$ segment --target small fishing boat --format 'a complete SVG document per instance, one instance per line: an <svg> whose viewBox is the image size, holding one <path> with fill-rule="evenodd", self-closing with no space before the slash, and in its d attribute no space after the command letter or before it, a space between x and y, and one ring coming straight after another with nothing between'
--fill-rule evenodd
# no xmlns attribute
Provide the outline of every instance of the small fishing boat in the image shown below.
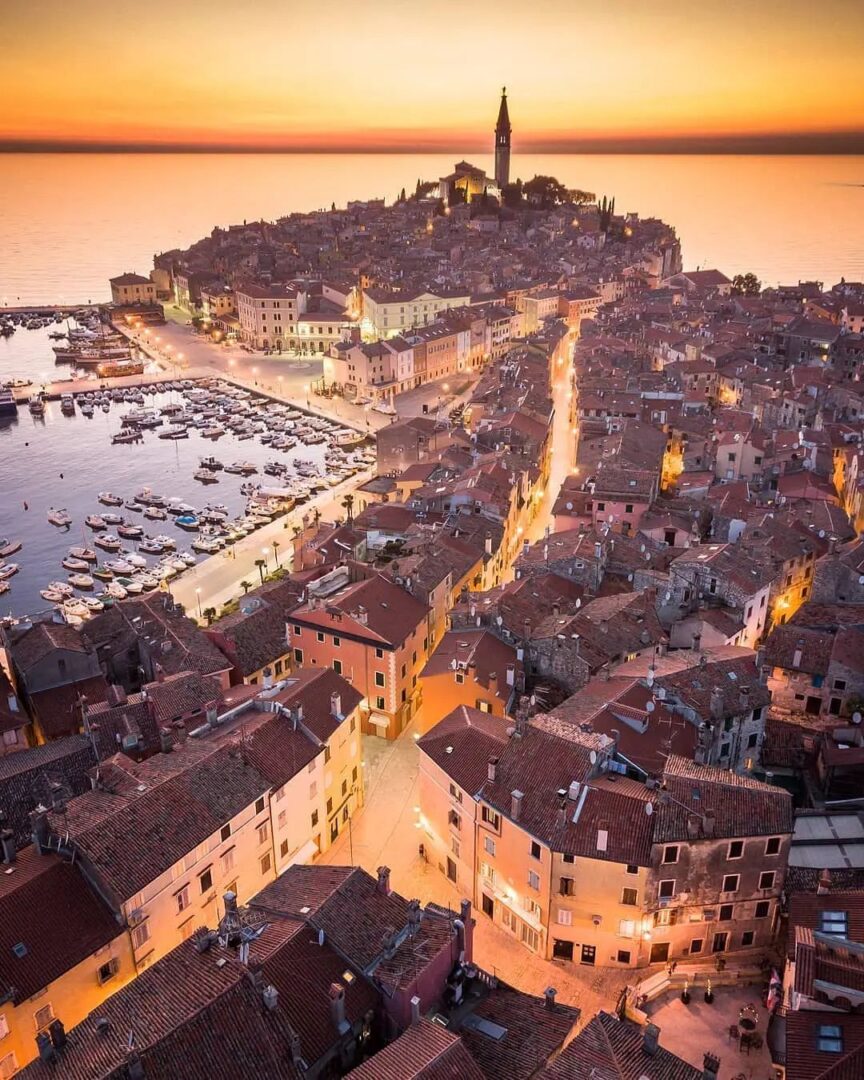
<svg viewBox="0 0 864 1080"><path fill-rule="evenodd" d="M41 394L38 393L31 396L28 401L28 406L31 413L35 416L40 416L44 415L45 407Z"/></svg>
<svg viewBox="0 0 864 1080"><path fill-rule="evenodd" d="M124 503L122 497L116 495L108 491L104 491L99 493L97 497L98 501L104 505L111 506L120 506Z"/></svg>
<svg viewBox="0 0 864 1080"><path fill-rule="evenodd" d="M94 585L94 578L88 574L78 573L74 573L70 575L68 580L70 584L79 589L92 589Z"/></svg>
<svg viewBox="0 0 864 1080"><path fill-rule="evenodd" d="M71 525L72 519L65 509L56 509L50 508L48 514L48 522L58 527L67 527Z"/></svg>
<svg viewBox="0 0 864 1080"><path fill-rule="evenodd" d="M122 586L129 595L137 595L143 592L143 585L136 579L123 577L118 579L118 583Z"/></svg>
<svg viewBox="0 0 864 1080"><path fill-rule="evenodd" d="M193 475L194 478L200 482L206 484L219 483L219 478L215 473L207 469L202 468L196 471Z"/></svg>
<svg viewBox="0 0 864 1080"><path fill-rule="evenodd" d="M88 618L90 614L89 608L84 601L78 598L72 598L64 601L62 605L63 612L67 615L77 618Z"/></svg>
<svg viewBox="0 0 864 1080"><path fill-rule="evenodd" d="M221 549L222 545L216 538L210 537L198 537L191 545L193 550L209 554L217 552Z"/></svg>
<svg viewBox="0 0 864 1080"><path fill-rule="evenodd" d="M182 529L193 532L198 530L200 523L198 518L194 515L188 514L184 514L175 518L175 524Z"/></svg>
<svg viewBox="0 0 864 1080"><path fill-rule="evenodd" d="M105 604L102 600L97 597L83 597L81 599L91 613L98 613L104 610Z"/></svg>
<svg viewBox="0 0 864 1080"><path fill-rule="evenodd" d="M133 499L131 499L126 501L125 508L133 512L139 513L143 511L144 507L141 503L137 502Z"/></svg>
<svg viewBox="0 0 864 1080"><path fill-rule="evenodd" d="M139 551L148 554L159 555L163 553L165 549L163 545L150 538L149 538L142 541L139 545Z"/></svg>
<svg viewBox="0 0 864 1080"><path fill-rule="evenodd" d="M223 470L224 466L223 463L214 457L210 456L199 459L199 464L201 468L213 471Z"/></svg>
<svg viewBox="0 0 864 1080"><path fill-rule="evenodd" d="M159 507L153 506L148 506L143 510L144 517L153 520L158 520L163 521L167 519L167 514L165 510Z"/></svg>
<svg viewBox="0 0 864 1080"><path fill-rule="evenodd" d="M145 590L149 591L158 587L161 579L149 573L143 573L138 575L137 580Z"/></svg>
<svg viewBox="0 0 864 1080"><path fill-rule="evenodd" d="M65 582L53 581L48 584L47 589L60 594L65 597L68 597L72 595L74 590L72 586Z"/></svg>
<svg viewBox="0 0 864 1080"><path fill-rule="evenodd" d="M88 515L85 519L85 523L90 529L95 531L99 530L103 530L107 528L107 522L99 515Z"/></svg>
<svg viewBox="0 0 864 1080"><path fill-rule="evenodd" d="M143 439L139 432L128 431L115 434L112 437L112 444L130 444L139 442Z"/></svg>
<svg viewBox="0 0 864 1080"><path fill-rule="evenodd" d="M4 558L10 556L20 550L22 546L22 542L19 540L10 540L7 538L0 538L0 558Z"/></svg>
<svg viewBox="0 0 864 1080"><path fill-rule="evenodd" d="M135 524L125 523L117 527L117 532L120 537L124 539L139 539L143 534L143 527Z"/></svg>
<svg viewBox="0 0 864 1080"><path fill-rule="evenodd" d="M40 596L47 601L53 604L61 603L68 595L56 589L48 588L40 590Z"/></svg>
<svg viewBox="0 0 864 1080"><path fill-rule="evenodd" d="M18 572L20 568L18 564L14 563L2 563L0 566L0 580L5 580L11 577Z"/></svg>
<svg viewBox="0 0 864 1080"><path fill-rule="evenodd" d="M111 598L121 600L126 598L128 594L126 589L116 581L112 581L107 587L106 592Z"/></svg>
<svg viewBox="0 0 864 1080"><path fill-rule="evenodd" d="M158 438L164 440L177 440L189 438L189 432L184 426L171 426L170 428L158 433Z"/></svg>
<svg viewBox="0 0 864 1080"><path fill-rule="evenodd" d="M88 568L88 563L83 560L69 556L62 560L61 564L63 568L71 571L80 572L86 571Z"/></svg>
<svg viewBox="0 0 864 1080"><path fill-rule="evenodd" d="M115 559L105 563L105 567L116 574L130 574L134 572L134 567L124 559Z"/></svg>
<svg viewBox="0 0 864 1080"><path fill-rule="evenodd" d="M95 545L109 552L116 552L120 550L122 546L120 539L112 534L106 534L95 537L94 541Z"/></svg>
<svg viewBox="0 0 864 1080"><path fill-rule="evenodd" d="M72 415L75 411L75 404L72 394L65 393L61 395L61 412L66 415Z"/></svg>
<svg viewBox="0 0 864 1080"><path fill-rule="evenodd" d="M69 554L72 558L82 560L86 563L89 562L94 562L98 559L95 550L85 547L73 547L69 549Z"/></svg>
<svg viewBox="0 0 864 1080"><path fill-rule="evenodd" d="M188 567L194 566L197 562L197 557L194 553L188 552L182 552L178 554L178 558L182 560L186 565Z"/></svg>
<svg viewBox="0 0 864 1080"><path fill-rule="evenodd" d="M146 568L148 564L146 559L140 554L131 553L125 556L125 561L129 563L129 565L136 569L142 569Z"/></svg>
<svg viewBox="0 0 864 1080"><path fill-rule="evenodd" d="M101 581L107 582L111 582L114 576L113 571L104 567L95 567L90 571L93 577Z"/></svg>
<svg viewBox="0 0 864 1080"><path fill-rule="evenodd" d="M101 516L107 524L116 526L124 524L124 519L122 516L115 513L103 513Z"/></svg>
<svg viewBox="0 0 864 1080"><path fill-rule="evenodd" d="M156 543L160 543L165 549L170 550L176 549L176 542L172 537L163 535L158 535L153 538Z"/></svg>

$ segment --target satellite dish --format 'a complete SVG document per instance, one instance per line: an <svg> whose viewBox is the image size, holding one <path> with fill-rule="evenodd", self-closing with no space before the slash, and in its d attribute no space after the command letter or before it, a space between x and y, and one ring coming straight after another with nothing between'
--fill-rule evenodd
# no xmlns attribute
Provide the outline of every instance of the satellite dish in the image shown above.
<svg viewBox="0 0 864 1080"><path fill-rule="evenodd" d="M567 510L569 511L573 509L573 503L568 501L565 505Z"/></svg>
<svg viewBox="0 0 864 1080"><path fill-rule="evenodd" d="M653 804L649 800L645 805L645 812L648 817L652 815L654 811Z"/></svg>
<svg viewBox="0 0 864 1080"><path fill-rule="evenodd" d="M864 585L864 575L860 575L858 580L859 584L860 584Z"/></svg>
<svg viewBox="0 0 864 1080"><path fill-rule="evenodd" d="M646 704L646 712L651 713L655 710L655 703L652 701L648 701Z"/></svg>
<svg viewBox="0 0 864 1080"><path fill-rule="evenodd" d="M592 765L596 764L597 758L596 751L592 750L589 755L589 759Z"/></svg>
<svg viewBox="0 0 864 1080"><path fill-rule="evenodd" d="M852 715L851 719L853 724L860 725L862 721L862 715L860 711L855 711Z"/></svg>
<svg viewBox="0 0 864 1080"><path fill-rule="evenodd" d="M824 538L826 534L824 529L820 529L818 533L819 537L824 539Z"/></svg>

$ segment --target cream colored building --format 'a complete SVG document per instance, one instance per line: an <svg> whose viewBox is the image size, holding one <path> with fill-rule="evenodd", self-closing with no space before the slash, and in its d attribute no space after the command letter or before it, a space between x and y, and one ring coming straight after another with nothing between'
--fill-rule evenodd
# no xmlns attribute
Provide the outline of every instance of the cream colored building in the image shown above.
<svg viewBox="0 0 864 1080"><path fill-rule="evenodd" d="M235 288L235 297L242 340L256 349L288 349L292 340L296 339L299 308L298 290L292 286L278 285L267 286L248 284Z"/></svg>
<svg viewBox="0 0 864 1080"><path fill-rule="evenodd" d="M434 320L437 314L448 309L465 306L470 303L470 293L451 290L422 290L414 292L396 293L376 288L370 288L363 291L362 302L362 331L366 340L390 337L426 325Z"/></svg>
<svg viewBox="0 0 864 1080"><path fill-rule="evenodd" d="M127 273L120 276L110 279L112 298L112 303L119 306L131 305L152 304L156 303L156 286L150 279L134 273Z"/></svg>

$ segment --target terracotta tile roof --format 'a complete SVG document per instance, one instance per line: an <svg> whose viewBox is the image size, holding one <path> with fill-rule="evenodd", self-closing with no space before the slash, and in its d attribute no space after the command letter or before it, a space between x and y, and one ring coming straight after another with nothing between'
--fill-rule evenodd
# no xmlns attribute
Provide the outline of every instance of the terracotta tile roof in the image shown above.
<svg viewBox="0 0 864 1080"><path fill-rule="evenodd" d="M731 716L771 704L771 693L760 679L754 653L748 651L745 655L727 659L709 660L704 664L698 661L692 666L670 673L658 675L655 681L655 694L660 687L665 690L667 700L672 699L692 708L704 719L710 719L712 695L722 704L722 716ZM742 690L747 687L746 706L742 701Z"/></svg>
<svg viewBox="0 0 864 1080"><path fill-rule="evenodd" d="M148 1080L234 1080L241 1076L265 1077L269 1080L299 1080L300 1073L291 1064L291 1029L281 1009L270 1011L262 1006L261 991L255 987L248 969L232 956L220 967L212 950L200 954L191 938L116 993L72 1030L59 1064L36 1060L18 1074L28 1080L47 1080L62 1075L65 1080L115 1080L128 1074L130 1035Z"/></svg>
<svg viewBox="0 0 864 1080"><path fill-rule="evenodd" d="M655 1080L702 1080L703 1072L661 1046L650 1056L644 1051L644 1029L628 1021L623 1021L601 1010L565 1049L552 1065L539 1074L538 1080L641 1080L642 1076Z"/></svg>
<svg viewBox="0 0 864 1080"><path fill-rule="evenodd" d="M421 1018L418 1023L413 1024L394 1041L347 1075L345 1080L485 1080L485 1075L468 1052L461 1039L439 1025Z"/></svg>
<svg viewBox="0 0 864 1080"><path fill-rule="evenodd" d="M239 611L216 621L207 632L209 637L222 647L224 641L226 654L233 660L244 676L251 675L287 652L285 624L289 613L297 604L303 589L300 583L290 580L270 583L250 594L242 600Z"/></svg>
<svg viewBox="0 0 864 1080"><path fill-rule="evenodd" d="M165 677L163 681L156 681L145 685L143 692L152 704L156 722L161 726L169 724L174 720L203 712L208 704L219 700L221 692L220 680L211 676L203 676L197 672L182 672L175 675Z"/></svg>
<svg viewBox="0 0 864 1080"><path fill-rule="evenodd" d="M307 736L303 730L295 727L291 719L282 714L273 713L245 739L245 752L250 762L273 788L281 787L305 768L322 750L318 744Z"/></svg>
<svg viewBox="0 0 864 1080"><path fill-rule="evenodd" d="M454 672L453 663L467 667L472 664L471 673L476 680L486 687L490 686L492 673L496 674L498 687L497 696L506 703L513 693L515 684L508 685L506 679L508 665L515 669L521 670L522 664L518 661L515 647L501 640L489 631L482 629L465 629L446 632L421 673L422 678Z"/></svg>
<svg viewBox="0 0 864 1080"><path fill-rule="evenodd" d="M359 706L363 696L350 683L331 668L300 669L285 680L287 686L271 699L289 710L302 705L302 726L310 731L322 744L327 742L345 720ZM333 716L332 709L332 695L339 695L341 720Z"/></svg>
<svg viewBox="0 0 864 1080"><path fill-rule="evenodd" d="M822 924L822 913L826 911L845 912L847 924L847 937L854 941L864 943L864 889L855 890L833 891L823 894L812 892L793 892L789 895L788 906L788 924L787 953L791 956L794 952L795 930L801 928L818 931Z"/></svg>
<svg viewBox="0 0 864 1080"><path fill-rule="evenodd" d="M500 754L509 741L507 730L511 722L463 705L449 713L417 742L421 750L450 776L458 786L472 795L477 794L486 780L489 758Z"/></svg>
<svg viewBox="0 0 864 1080"><path fill-rule="evenodd" d="M119 902L128 899L270 789L271 784L245 756L241 747L234 745L215 747L187 742L172 754L160 754L138 764L120 754L100 765L101 786L67 802L65 813L50 813L50 823L56 834L65 836L84 855Z"/></svg>
<svg viewBox="0 0 864 1080"><path fill-rule="evenodd" d="M843 1065L847 1057L864 1049L864 1016L842 1012L832 1012L799 1010L788 1012L786 1018L786 1070L787 1080L859 1080L861 1074L852 1072L845 1075L833 1071ZM817 1041L819 1028L822 1024L840 1028L843 1047L842 1056L835 1051L820 1050Z"/></svg>
<svg viewBox="0 0 864 1080"><path fill-rule="evenodd" d="M663 776L663 787L673 798L664 802L661 794L655 806L654 843L664 843L688 839L688 818L695 814L701 819L710 809L714 816L714 836L719 838L782 835L791 834L793 825L792 797L786 790L735 773L697 764L675 755L669 757Z"/></svg>
<svg viewBox="0 0 864 1080"><path fill-rule="evenodd" d="M109 686L102 674L29 694L28 699L31 714L38 722L46 738L52 739L78 732L81 727L80 699L83 697L90 701L103 701Z"/></svg>
<svg viewBox="0 0 864 1080"><path fill-rule="evenodd" d="M563 1044L578 1020L580 1012L578 1008L557 1004L549 1007L543 997L535 997L500 983L460 1020L457 1026L467 1049L480 1066L487 1080L527 1080L543 1067ZM502 1038L492 1037L484 1031L485 1024L493 1024L506 1029Z"/></svg>
<svg viewBox="0 0 864 1080"><path fill-rule="evenodd" d="M310 865L295 864L257 894L250 906L277 915L290 915L304 919L311 913L315 913L328 898L336 892L355 871L353 867L341 867L322 864Z"/></svg>
<svg viewBox="0 0 864 1080"><path fill-rule="evenodd" d="M57 650L62 650L83 653L88 653L87 644L78 631L69 624L54 621L35 623L24 628L18 627L10 635L11 652L15 665L26 675L27 670Z"/></svg>
<svg viewBox="0 0 864 1080"><path fill-rule="evenodd" d="M341 627L341 633L398 647L418 627L424 624L429 610L428 606L382 575L377 573L370 577L351 584L318 606L306 604L292 612L292 620L304 625L326 628L332 633Z"/></svg>
<svg viewBox="0 0 864 1080"><path fill-rule="evenodd" d="M31 845L22 851L4 874L0 874L0 924L3 928L4 947L0 951L0 997L10 994L16 1004L28 999L121 934L122 930L105 904L93 893L76 867L54 854L39 855Z"/></svg>
<svg viewBox="0 0 864 1080"><path fill-rule="evenodd" d="M814 630L786 625L776 625L766 641L764 647L764 662L772 666L792 670L796 669L811 674L827 674L834 641L834 633L827 631ZM797 665L795 661L796 653L799 653Z"/></svg>

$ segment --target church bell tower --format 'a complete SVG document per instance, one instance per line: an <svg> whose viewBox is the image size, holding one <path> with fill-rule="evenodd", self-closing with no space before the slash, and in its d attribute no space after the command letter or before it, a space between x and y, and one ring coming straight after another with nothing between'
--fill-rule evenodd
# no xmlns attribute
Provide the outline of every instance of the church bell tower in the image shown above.
<svg viewBox="0 0 864 1080"><path fill-rule="evenodd" d="M511 128L507 103L506 86L502 90L502 95L495 132L495 181L500 191L509 184L510 162Z"/></svg>

